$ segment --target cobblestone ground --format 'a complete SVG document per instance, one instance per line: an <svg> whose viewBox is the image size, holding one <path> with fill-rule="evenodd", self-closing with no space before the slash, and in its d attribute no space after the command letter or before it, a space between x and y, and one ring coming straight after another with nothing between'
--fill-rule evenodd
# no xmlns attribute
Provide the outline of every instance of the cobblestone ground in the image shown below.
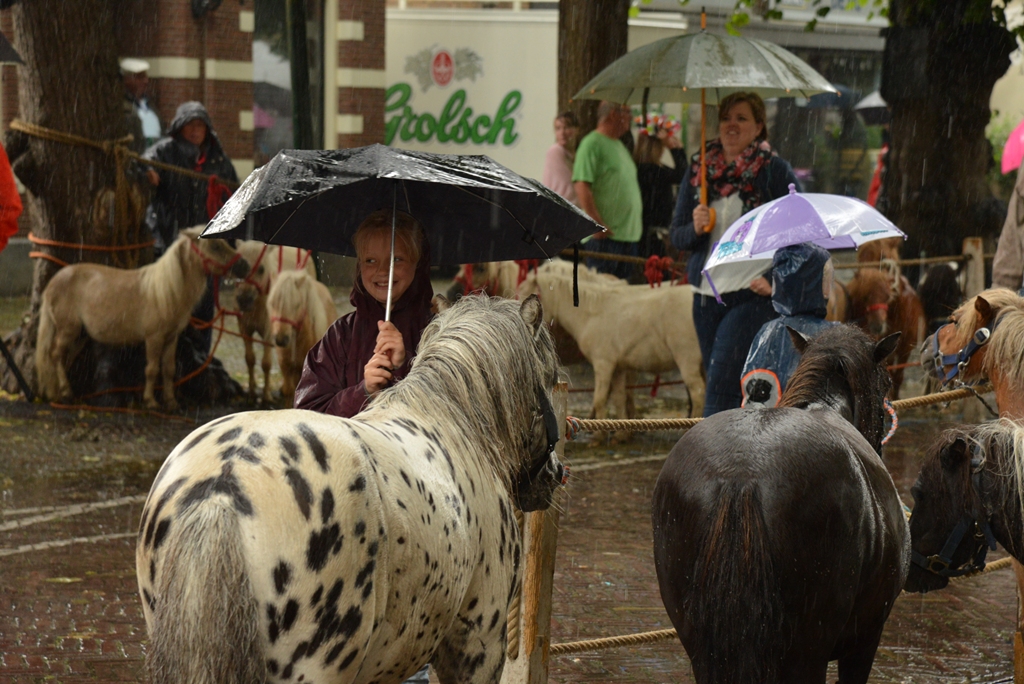
<svg viewBox="0 0 1024 684"><path fill-rule="evenodd" d="M142 501L163 458L195 426L242 407L195 411L176 419L61 411L0 398L0 683L141 681L146 635L134 573L134 538ZM561 519L554 591L553 641L557 643L671 627L660 601L651 553L650 495L664 457L679 435L652 432L617 447L583 441L567 446L573 474ZM900 598L888 623L871 678L871 682L1006 682L1012 673L1012 635L1016 600L1012 572L1000 571L960 582L946 591ZM550 682L692 682L685 653L676 641L552 658ZM904 499L920 465L920 449L943 427L959 419L955 408L908 411L885 456ZM685 416L688 400L680 386L666 386L652 399L642 390L636 393L638 412L644 417ZM245 375L240 345L228 340L218 354L233 375ZM570 394L570 414L586 415L589 394ZM570 367L573 387L591 386L587 367Z"/></svg>

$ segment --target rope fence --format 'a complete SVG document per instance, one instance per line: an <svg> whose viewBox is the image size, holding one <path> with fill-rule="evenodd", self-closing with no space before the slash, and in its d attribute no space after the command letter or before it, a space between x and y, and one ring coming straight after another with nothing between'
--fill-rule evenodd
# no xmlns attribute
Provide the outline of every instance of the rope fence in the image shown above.
<svg viewBox="0 0 1024 684"><path fill-rule="evenodd" d="M571 439L581 432L613 431L626 430L630 431L685 430L694 427L703 418L667 419L583 419L567 416L567 438ZM893 401L893 408L897 411L938 403L944 403L963 398L974 396L989 390L989 386L974 388L964 388Z"/></svg>
<svg viewBox="0 0 1024 684"><path fill-rule="evenodd" d="M551 644L549 648L549 656L559 656L601 650L626 646L633 646L677 639L676 629L665 629L640 633L556 644ZM958 577L950 578L951 581L976 577L982 574L1005 569L1011 566L1013 558L1007 557L993 562L986 565L982 571L968 574ZM900 596L907 595L904 591Z"/></svg>

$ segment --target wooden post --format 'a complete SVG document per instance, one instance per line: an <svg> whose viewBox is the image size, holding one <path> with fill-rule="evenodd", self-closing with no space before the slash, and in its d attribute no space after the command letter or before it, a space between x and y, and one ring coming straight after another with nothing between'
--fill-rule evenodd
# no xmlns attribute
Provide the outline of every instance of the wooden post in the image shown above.
<svg viewBox="0 0 1024 684"><path fill-rule="evenodd" d="M517 656L506 660L500 684L546 684L548 677L551 612L554 565L556 553L559 511L564 504L565 489L558 489L553 504L547 511L537 511L526 514L522 542L523 551L520 572L522 580L520 592L519 647ZM560 438L555 452L563 463L565 420L567 409L567 383L558 383L553 393L553 407L558 418Z"/></svg>
<svg viewBox="0 0 1024 684"><path fill-rule="evenodd" d="M985 289L985 267L983 251L983 240L979 237L964 238L962 252L965 257L969 257L965 264L964 295L969 298L976 295ZM970 424L975 424L983 422L988 418L987 410L976 397L967 397L962 400L962 422Z"/></svg>

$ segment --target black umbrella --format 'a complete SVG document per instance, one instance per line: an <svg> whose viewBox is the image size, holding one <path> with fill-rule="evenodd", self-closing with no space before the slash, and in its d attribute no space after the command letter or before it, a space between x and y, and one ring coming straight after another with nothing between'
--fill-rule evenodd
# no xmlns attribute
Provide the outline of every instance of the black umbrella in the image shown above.
<svg viewBox="0 0 1024 684"><path fill-rule="evenodd" d="M229 239L250 239L355 257L351 238L362 221L372 212L387 207L407 212L421 222L430 245L431 260L435 265L549 258L583 238L602 229L589 216L536 181L518 175L485 156L465 156L406 151L378 144L365 147L341 150L284 150L249 176L208 225L202 236Z"/></svg>
<svg viewBox="0 0 1024 684"><path fill-rule="evenodd" d="M505 260L549 258L581 239L602 229L589 216L536 181L520 176L484 156L445 155L401 150L378 144L366 147L341 150L284 150L250 175L210 223L202 236L232 239L251 239L350 256L356 256L350 239L359 225L374 210L392 208L409 213L422 224L430 245L431 261L435 264L475 263Z"/></svg>

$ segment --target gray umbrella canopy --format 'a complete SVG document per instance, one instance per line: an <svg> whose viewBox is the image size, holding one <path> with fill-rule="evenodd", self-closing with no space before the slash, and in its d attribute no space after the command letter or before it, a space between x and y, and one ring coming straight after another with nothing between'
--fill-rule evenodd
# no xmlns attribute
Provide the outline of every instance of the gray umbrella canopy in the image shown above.
<svg viewBox="0 0 1024 684"><path fill-rule="evenodd" d="M836 92L835 88L820 74L792 53L771 42L737 36L701 32L665 38L633 50L608 66L580 90L573 98L604 100L628 104L639 104L645 101L694 103L701 102L701 91L705 89L706 104L716 104L729 94L739 91L755 92L764 99L801 96L805 97L824 92Z"/></svg>

